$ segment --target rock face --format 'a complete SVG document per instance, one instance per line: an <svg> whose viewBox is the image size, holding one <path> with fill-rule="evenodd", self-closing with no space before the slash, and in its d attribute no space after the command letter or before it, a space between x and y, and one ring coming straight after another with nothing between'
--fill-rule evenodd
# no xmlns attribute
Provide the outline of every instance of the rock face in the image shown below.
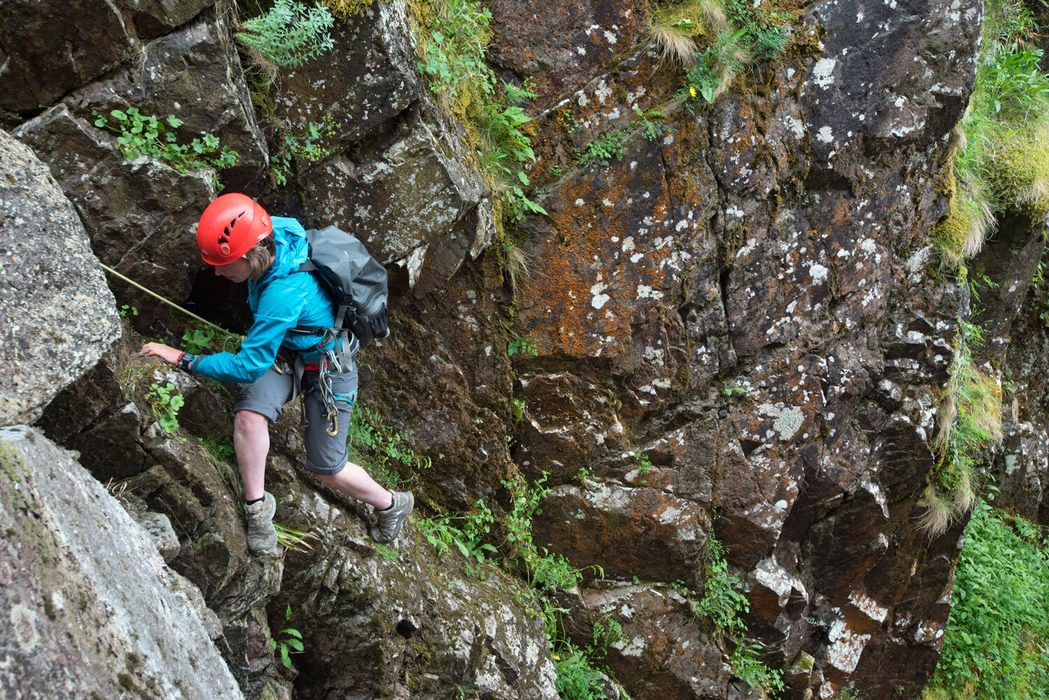
<svg viewBox="0 0 1049 700"><path fill-rule="evenodd" d="M245 78L252 57L236 47L225 3L137 1L86 10L49 2L0 10L0 116L50 167L101 260L212 318L233 325L238 292L200 271L192 252L192 224L218 182L258 197L276 214L299 215L308 226L335 224L360 236L391 270L393 335L364 354L361 402L423 457L409 473L422 516L467 509L480 500L501 515L510 510L507 479L522 475L549 487L534 523L535 542L586 572L578 589L565 593L566 631L583 648L600 620L618 622L625 635L605 651L606 664L634 697L724 698L747 693L731 670L732 644L690 605L705 592L710 541L719 541L748 601L745 642L761 645L765 664L784 671L787 698L831 698L850 688L865 698L917 697L939 658L964 517L933 538L915 526L936 464L935 436L960 318L969 315L969 289L943 272L928 232L948 208L950 137L972 90L982 10L977 0L904 0L870 7L825 0L790 11L791 45L785 54L753 64L712 104L687 96L680 67L663 60L647 29L651 4L630 0L492 1L490 57L503 79L536 87L527 128L538 157L528 170L533 196L550 215L500 223L465 130L430 98L416 64L414 12L427 3L376 2L335 26L333 51L263 88ZM318 536L313 550L297 549L271 561L245 555L236 471L213 447L228 435L230 394L135 359L123 345L52 403L40 423L54 440L83 452L83 463L99 478L120 480L147 508L167 515L180 542L166 544L174 568L196 585L221 621L223 657L246 695L314 697L555 697L552 656L537 615L510 578L472 576L464 559L434 550L411 524L396 556L366 539L366 512L338 500L296 470L303 446L292 415L275 426L267 486L279 500L278 520ZM1015 373L1003 453L996 466L1004 500L1033 517L1049 518L1046 481L1044 288L1032 284L1045 222L1017 222L972 267L1002 284L984 298L993 339L980 361ZM156 115L176 114L195 133L214 133L242 155L235 169L183 173L150 156L128 163L90 114L133 106ZM150 383L170 381L186 399L181 427L213 449L161 432L145 393ZM284 677L266 642L288 623L305 633L297 678ZM177 344L186 321L119 287L144 313L135 324ZM103 291L102 323L77 326L92 354L68 372L70 380L93 365L112 335L112 303ZM20 323L31 311L5 318L8 353L40 346ZM307 158L286 145L315 126L318 151ZM41 392L9 420L32 421L51 396ZM24 29L56 15L67 20L50 36ZM531 271L511 281L510 252L517 250ZM41 61L68 46L47 78ZM11 188L28 177L19 165Z"/></svg>
<svg viewBox="0 0 1049 700"><path fill-rule="evenodd" d="M0 283L4 300L0 316L3 338L1 353L3 383L0 395L0 426L33 422L56 393L97 363L102 353L119 335L120 329L113 299L89 245L87 235L74 210L44 166L27 147L0 130Z"/></svg>
<svg viewBox="0 0 1049 700"><path fill-rule="evenodd" d="M58 698L115 697L131 694L145 698L242 698L242 693L219 654L187 589L196 590L167 567L148 536L113 498L68 454L32 428L0 428L0 464L5 485L0 492L0 509L6 529L0 544L0 599L10 627L0 647L1 686L24 698Z"/></svg>

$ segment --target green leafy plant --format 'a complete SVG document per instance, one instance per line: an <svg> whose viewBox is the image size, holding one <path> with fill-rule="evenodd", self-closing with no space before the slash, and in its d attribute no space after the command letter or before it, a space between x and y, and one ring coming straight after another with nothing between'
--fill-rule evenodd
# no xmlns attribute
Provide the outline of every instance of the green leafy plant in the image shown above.
<svg viewBox="0 0 1049 700"><path fill-rule="evenodd" d="M1049 551L1044 529L1023 518L992 507L988 501L981 499L976 505L965 533L964 544L955 574L951 609L940 659L925 695L928 700L966 700L1035 698L1049 696L1049 592Z"/></svg>
<svg viewBox="0 0 1049 700"><path fill-rule="evenodd" d="M634 113L639 118L640 130L645 139L651 141L655 141L664 135L668 130L667 126L664 122L656 120L662 120L664 116L662 112L658 110L649 110L645 111L636 106L632 108Z"/></svg>
<svg viewBox="0 0 1049 700"><path fill-rule="evenodd" d="M204 134L191 140L188 144L180 143L176 130L185 123L171 114L162 119L155 116L142 114L137 107L130 107L126 110L113 109L110 113L111 120L97 112L92 112L94 125L117 135L116 143L123 155L131 161L146 155L162 161L181 173L210 168L216 170L229 168L236 164L239 156L236 152L222 145L217 137L211 134Z"/></svg>
<svg viewBox="0 0 1049 700"><path fill-rule="evenodd" d="M243 21L234 37L244 45L252 49L273 65L288 68L299 67L331 50L335 45L330 33L335 19L326 7L318 5L311 8L293 0L277 0L272 8L262 15Z"/></svg>
<svg viewBox="0 0 1049 700"><path fill-rule="evenodd" d="M178 393L177 388L173 382L162 384L152 383L147 391L146 398L150 405L158 424L164 432L171 434L176 432L179 427L177 416L185 401L184 397Z"/></svg>
<svg viewBox="0 0 1049 700"><path fill-rule="evenodd" d="M732 673L752 687L759 688L766 693L781 692L784 688L781 672L765 665L760 658L762 647L745 639L746 627L740 615L749 611L749 601L739 590L742 586L742 582L737 575L730 571L724 548L718 540L712 536L708 540L704 555L704 591L702 597L697 601L691 599L691 594L680 583L677 590L690 599L694 614L709 619L719 634L736 646L730 658Z"/></svg>
<svg viewBox="0 0 1049 700"><path fill-rule="evenodd" d="M509 342L507 350L507 355L512 358L516 355L537 356L538 352L535 342L531 337L515 337Z"/></svg>
<svg viewBox="0 0 1049 700"><path fill-rule="evenodd" d="M530 486L521 476L503 481L503 486L509 491L513 504L503 520L508 557L520 561L530 585L534 588L546 591L566 590L576 586L584 571L575 567L563 556L550 553L546 548L537 548L532 539L532 520L541 511L540 506L549 489L544 485L549 476L546 472Z"/></svg>
<svg viewBox="0 0 1049 700"><path fill-rule="evenodd" d="M271 157L271 174L278 186L286 186L288 176L292 169L295 158L307 162L315 162L331 156L331 151L322 145L325 140L334 137L336 133L336 124L329 116L320 122L308 122L300 133L289 131L283 132L279 148Z"/></svg>
<svg viewBox="0 0 1049 700"><path fill-rule="evenodd" d="M408 486L414 481L418 472L429 468L433 462L427 457L417 452L410 437L391 428L378 412L363 406L356 405L352 414L348 434L348 445L355 459L369 466L369 470L378 481L391 489L401 486Z"/></svg>
<svg viewBox="0 0 1049 700"><path fill-rule="evenodd" d="M276 651L283 666L288 669L294 668L290 655L304 652L303 636L299 630L290 626L286 626L277 632L279 637L269 639L269 647ZM292 610L290 604L286 608L284 615L285 624L289 623L292 616Z"/></svg>
<svg viewBox="0 0 1049 700"><path fill-rule="evenodd" d="M607 163L613 160L618 160L623 158L625 154L625 142L628 135L627 131L620 129L615 129L604 134L590 143L578 159L580 164L586 165L596 161Z"/></svg>
<svg viewBox="0 0 1049 700"><path fill-rule="evenodd" d="M139 308L126 304L122 304L119 309L119 314L120 318L125 319L131 317L135 317L139 315Z"/></svg>
<svg viewBox="0 0 1049 700"><path fill-rule="evenodd" d="M531 184L525 169L536 159L526 128L531 119L520 104L536 95L527 82L523 87L500 80L486 62L487 47L492 35L490 28L491 11L476 0L430 0L419 14L422 19L417 47L420 72L427 76L430 88L444 105L463 122L474 144L481 172L497 196L496 213L501 236L502 216L513 223L530 214L547 215L545 209L533 199L529 191Z"/></svg>
<svg viewBox="0 0 1049 700"><path fill-rule="evenodd" d="M487 557L498 552L495 546L485 541L490 532L494 519L492 512L481 499L474 503L472 510L468 513L458 515L448 514L433 518L424 518L417 521L417 526L430 544L437 548L442 555L454 548L467 558L478 564L484 564Z"/></svg>
<svg viewBox="0 0 1049 700"><path fill-rule="evenodd" d="M638 449L634 454L638 464L637 470L639 475L643 476L652 471L654 467L652 462L648 455Z"/></svg>
<svg viewBox="0 0 1049 700"><path fill-rule="evenodd" d="M553 657L557 674L556 687L560 698L567 700L604 700L607 696L604 689L605 674L593 666L586 653L569 643L565 643Z"/></svg>
<svg viewBox="0 0 1049 700"><path fill-rule="evenodd" d="M182 334L182 345L187 352L194 354L200 354L217 350L235 352L240 344L240 338L232 334L225 333L213 327L204 325L194 325L187 328Z"/></svg>

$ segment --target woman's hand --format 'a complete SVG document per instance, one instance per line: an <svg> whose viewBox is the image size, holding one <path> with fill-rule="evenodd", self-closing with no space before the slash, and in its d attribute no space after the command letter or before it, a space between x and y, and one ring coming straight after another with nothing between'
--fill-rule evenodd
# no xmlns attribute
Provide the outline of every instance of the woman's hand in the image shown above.
<svg viewBox="0 0 1049 700"><path fill-rule="evenodd" d="M182 354L181 350L159 343L150 342L143 345L139 352L139 355L146 356L158 357L171 364L175 364Z"/></svg>

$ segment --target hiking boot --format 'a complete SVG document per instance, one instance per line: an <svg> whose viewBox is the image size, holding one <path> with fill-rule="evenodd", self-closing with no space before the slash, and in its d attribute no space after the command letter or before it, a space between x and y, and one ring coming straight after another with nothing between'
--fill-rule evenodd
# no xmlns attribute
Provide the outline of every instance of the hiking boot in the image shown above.
<svg viewBox="0 0 1049 700"><path fill-rule="evenodd" d="M412 492L392 492L393 500L391 507L386 510L375 510L378 520L377 524L371 527L369 533L376 542L385 544L392 543L398 536L414 505L414 497Z"/></svg>
<svg viewBox="0 0 1049 700"><path fill-rule="evenodd" d="M276 505L275 499L272 494L264 491L264 497L262 501L250 504L245 506L247 530L247 544L250 551L257 554L268 553L277 546L277 535L272 520L275 513Z"/></svg>

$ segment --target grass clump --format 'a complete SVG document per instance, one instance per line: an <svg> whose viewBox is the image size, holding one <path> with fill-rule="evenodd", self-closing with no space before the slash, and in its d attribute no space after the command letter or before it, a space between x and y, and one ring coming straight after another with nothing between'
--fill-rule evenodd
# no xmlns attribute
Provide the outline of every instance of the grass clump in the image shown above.
<svg viewBox="0 0 1049 700"><path fill-rule="evenodd" d="M932 479L920 503L927 508L919 519L919 526L933 536L941 534L960 516L971 509L977 498L977 461L980 453L1002 440L1001 388L994 376L974 366L971 348L983 343L982 330L973 324L962 321L959 329L951 377L945 389L939 412L939 427L933 445L938 455Z"/></svg>
<svg viewBox="0 0 1049 700"><path fill-rule="evenodd" d="M328 8L317 4L311 8L293 0L277 0L272 8L261 15L241 22L235 37L241 44L252 50L273 66L288 68L299 67L331 50L335 45L330 33L335 20Z"/></svg>
<svg viewBox="0 0 1049 700"><path fill-rule="evenodd" d="M978 58L976 79L968 110L960 125L961 138L954 154L953 172L958 184L951 195L960 202L952 202L948 215L933 229L933 237L945 259L955 266L978 252L994 224L988 222L987 212L1020 214L1037 220L1049 213L1049 76L1041 68L1042 50L1031 47L1039 30L1030 11L1020 0L989 0L985 5L982 48Z"/></svg>
<svg viewBox="0 0 1049 700"><path fill-rule="evenodd" d="M712 102L727 89L737 75L756 59L769 59L786 52L789 35L786 15L747 0L680 0L655 5L650 18L649 31L660 51L662 61L678 63L685 68L684 98Z"/></svg>
<svg viewBox="0 0 1049 700"><path fill-rule="evenodd" d="M529 196L531 183L525 170L536 158L527 129L531 118L520 105L537 95L530 88L500 80L485 60L491 36L491 11L476 0L430 0L415 5L420 32L417 50L419 58L418 68L428 79L430 88L447 110L456 115L465 126L473 143L480 171L498 198L496 210L514 223L529 214L546 214L545 210Z"/></svg>
<svg viewBox="0 0 1049 700"><path fill-rule="evenodd" d="M979 500L966 530L964 544L954 579L953 602L942 652L936 670L924 695L925 700L1017 700L1049 696L1049 543L1043 530L1025 519L992 507L987 501Z"/></svg>

